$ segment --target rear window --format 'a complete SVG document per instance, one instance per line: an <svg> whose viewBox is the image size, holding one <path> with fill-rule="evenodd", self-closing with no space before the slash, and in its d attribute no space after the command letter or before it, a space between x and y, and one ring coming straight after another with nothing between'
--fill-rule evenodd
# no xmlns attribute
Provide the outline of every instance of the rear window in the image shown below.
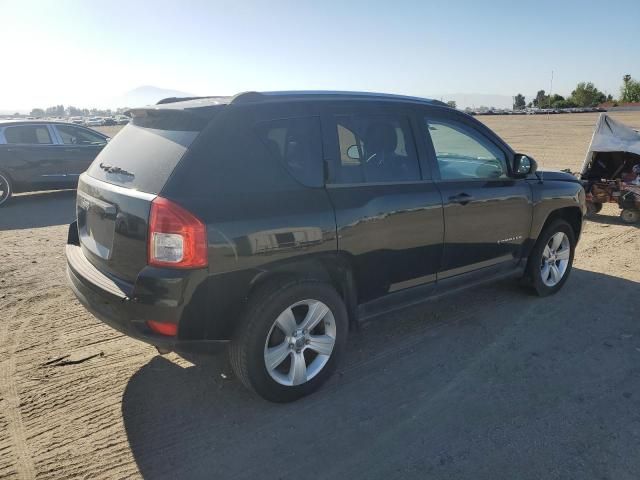
<svg viewBox="0 0 640 480"><path fill-rule="evenodd" d="M204 122L192 121L188 126L193 130L184 130L184 123L180 124L179 129L175 122L165 119L134 119L134 121L125 126L105 147L88 169L87 173L97 179L121 186L155 194L159 193L178 163L202 129Z"/></svg>

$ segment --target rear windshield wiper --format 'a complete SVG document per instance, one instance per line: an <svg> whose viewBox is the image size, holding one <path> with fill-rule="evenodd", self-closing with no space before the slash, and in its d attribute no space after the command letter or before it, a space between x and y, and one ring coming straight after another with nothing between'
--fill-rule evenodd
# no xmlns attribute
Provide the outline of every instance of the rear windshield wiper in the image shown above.
<svg viewBox="0 0 640 480"><path fill-rule="evenodd" d="M101 169L105 170L107 173L120 174L130 176L134 176L134 174L123 169L117 166L112 166L108 164L102 163L99 164L99 165Z"/></svg>

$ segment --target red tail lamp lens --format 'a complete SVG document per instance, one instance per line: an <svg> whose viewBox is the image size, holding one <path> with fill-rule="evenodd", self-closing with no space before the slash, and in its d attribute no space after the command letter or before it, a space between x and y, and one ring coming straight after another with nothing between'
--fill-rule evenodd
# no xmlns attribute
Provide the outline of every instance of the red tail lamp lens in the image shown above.
<svg viewBox="0 0 640 480"><path fill-rule="evenodd" d="M203 222L181 206L163 197L157 197L152 201L149 222L148 253L148 264L153 266L177 268L199 268L208 266L206 227Z"/></svg>
<svg viewBox="0 0 640 480"><path fill-rule="evenodd" d="M150 329L156 333L167 336L177 336L177 331L178 325L174 323L170 323L160 322L150 320L146 322Z"/></svg>

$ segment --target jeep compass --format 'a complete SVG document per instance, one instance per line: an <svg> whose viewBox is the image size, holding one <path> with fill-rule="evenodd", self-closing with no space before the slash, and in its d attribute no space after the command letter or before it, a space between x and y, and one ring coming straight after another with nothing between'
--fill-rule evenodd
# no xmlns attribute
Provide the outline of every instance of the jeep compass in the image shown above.
<svg viewBox="0 0 640 480"><path fill-rule="evenodd" d="M292 401L317 389L334 371L346 347L350 326L392 310L503 277L520 278L541 296L556 293L568 279L585 209L585 193L575 177L559 172L537 172L533 158L515 152L492 131L472 117L436 101L393 95L347 92L250 92L231 97L168 99L158 105L130 110L132 120L107 144L78 182L77 221L70 225L66 252L70 285L84 306L105 323L164 352L211 352L227 345L232 366L240 381L263 397L274 402Z"/></svg>

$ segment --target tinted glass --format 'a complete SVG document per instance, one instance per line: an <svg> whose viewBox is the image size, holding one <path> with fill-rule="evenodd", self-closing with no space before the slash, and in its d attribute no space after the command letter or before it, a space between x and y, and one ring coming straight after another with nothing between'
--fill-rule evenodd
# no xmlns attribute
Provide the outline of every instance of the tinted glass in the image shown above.
<svg viewBox="0 0 640 480"><path fill-rule="evenodd" d="M506 178L508 174L506 158L504 153L492 142L474 129L462 123L451 121L427 120L428 130L434 147L441 178L445 180L486 179L493 179Z"/></svg>
<svg viewBox="0 0 640 480"><path fill-rule="evenodd" d="M339 149L339 160L332 173L332 183L366 183L411 181L420 180L420 170L408 120L404 117L393 115L341 115L335 117Z"/></svg>
<svg viewBox="0 0 640 480"><path fill-rule="evenodd" d="M102 145L106 143L106 140L101 136L86 129L65 125L56 125L56 128L62 140L65 145Z"/></svg>
<svg viewBox="0 0 640 480"><path fill-rule="evenodd" d="M164 130L135 126L130 123L126 126L108 143L88 169L87 173L94 178L118 185L150 193L159 193L172 172L199 132L187 131Z"/></svg>
<svg viewBox="0 0 640 480"><path fill-rule="evenodd" d="M7 127L4 132L7 143L14 144L51 144L52 142L47 127L43 125L21 125L23 126Z"/></svg>
<svg viewBox="0 0 640 480"><path fill-rule="evenodd" d="M318 117L304 117L300 118L281 119L257 124L258 135L272 155L279 160L296 179L307 186L319 186L323 185L322 170L322 151L320 122Z"/></svg>

